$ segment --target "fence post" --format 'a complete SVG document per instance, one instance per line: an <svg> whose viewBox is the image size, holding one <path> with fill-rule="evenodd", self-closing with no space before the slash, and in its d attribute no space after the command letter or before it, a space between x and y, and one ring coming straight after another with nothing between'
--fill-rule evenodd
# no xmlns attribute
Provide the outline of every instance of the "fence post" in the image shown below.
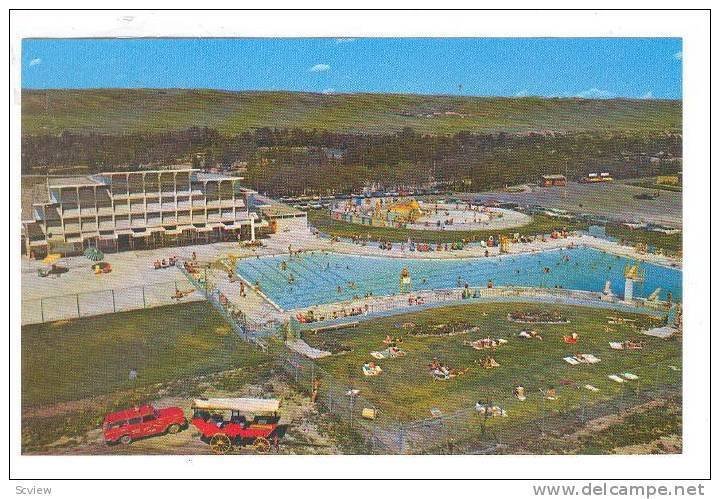
<svg viewBox="0 0 720 499"><path fill-rule="evenodd" d="M355 395L351 394L350 396L349 413L349 426L352 427L353 425L353 417L355 401Z"/></svg>
<svg viewBox="0 0 720 499"><path fill-rule="evenodd" d="M79 299L79 294L76 294L76 299L77 315L79 319L81 316L80 312Z"/></svg>
<svg viewBox="0 0 720 499"><path fill-rule="evenodd" d="M116 305L114 289L111 289L112 300L113 310L114 314L116 311Z"/></svg>
<svg viewBox="0 0 720 499"><path fill-rule="evenodd" d="M313 389L313 386L315 378L315 368L314 363L315 362L311 361L311 367L310 386L310 391L312 394Z"/></svg>
<svg viewBox="0 0 720 499"><path fill-rule="evenodd" d="M404 449L405 431L404 427L401 423L398 428L398 451L399 455L404 453Z"/></svg>
<svg viewBox="0 0 720 499"><path fill-rule="evenodd" d="M44 315L43 299L41 297L40 301L40 305L41 321L43 323L45 322Z"/></svg>
<svg viewBox="0 0 720 499"><path fill-rule="evenodd" d="M142 289L143 305L143 309L147 308L146 304L145 287L143 284Z"/></svg>

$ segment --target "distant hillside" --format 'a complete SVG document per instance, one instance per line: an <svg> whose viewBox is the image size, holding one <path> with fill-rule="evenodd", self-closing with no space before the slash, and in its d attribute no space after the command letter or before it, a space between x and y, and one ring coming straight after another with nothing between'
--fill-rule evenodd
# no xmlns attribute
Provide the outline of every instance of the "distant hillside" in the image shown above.
<svg viewBox="0 0 720 499"><path fill-rule="evenodd" d="M121 133L177 130L197 126L213 127L224 134L233 134L260 127L322 129L339 132L386 133L410 127L421 133L446 134L462 131L478 132L579 131L585 130L606 131L680 132L681 128L681 101L609 99L608 100L464 97L385 94L345 94L331 95L284 92L232 92L205 90L23 90L22 95L22 135L54 134L64 131L116 134Z"/></svg>

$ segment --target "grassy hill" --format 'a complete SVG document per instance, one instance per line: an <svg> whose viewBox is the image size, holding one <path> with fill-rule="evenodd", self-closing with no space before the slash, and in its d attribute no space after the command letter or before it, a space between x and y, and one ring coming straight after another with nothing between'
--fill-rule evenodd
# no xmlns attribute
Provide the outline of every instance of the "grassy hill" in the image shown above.
<svg viewBox="0 0 720 499"><path fill-rule="evenodd" d="M65 131L106 133L110 134L184 129L193 126L206 126L218 129L221 133L232 134L259 127L322 129L341 132L387 133L409 126L422 133L443 134L461 131L482 132L517 132L547 130L564 131L594 130L599 131L681 131L681 101L610 99L606 100L433 96L390 94L345 94L331 95L285 92L234 92L207 90L164 90L104 89L100 90L23 90L22 95L22 131L24 135L35 135Z"/></svg>

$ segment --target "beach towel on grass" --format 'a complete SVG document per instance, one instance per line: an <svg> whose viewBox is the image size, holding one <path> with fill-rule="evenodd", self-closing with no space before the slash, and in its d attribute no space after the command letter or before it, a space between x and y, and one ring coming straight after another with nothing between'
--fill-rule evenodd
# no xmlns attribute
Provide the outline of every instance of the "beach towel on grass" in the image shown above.
<svg viewBox="0 0 720 499"><path fill-rule="evenodd" d="M378 366L377 366L373 369L367 369L363 368L363 374L366 376L376 376L381 374L382 373L382 369Z"/></svg>
<svg viewBox="0 0 720 499"><path fill-rule="evenodd" d="M563 360L572 365L579 365L580 363L579 361L574 358L576 357L570 356L566 357L564 357Z"/></svg>
<svg viewBox="0 0 720 499"><path fill-rule="evenodd" d="M609 342L610 348L612 349L619 350L623 350L624 348L623 343L619 342Z"/></svg>
<svg viewBox="0 0 720 499"><path fill-rule="evenodd" d="M622 376L628 380L637 380L638 378L638 376L634 374L629 372L624 372L626 373L622 373Z"/></svg>
<svg viewBox="0 0 720 499"><path fill-rule="evenodd" d="M614 375L609 375L608 378L619 383L624 383L625 381L624 379L618 376L613 374Z"/></svg>
<svg viewBox="0 0 720 499"><path fill-rule="evenodd" d="M406 354L404 351L399 350L394 352L389 348L382 351L376 351L369 354L376 359L382 359L402 357Z"/></svg>
<svg viewBox="0 0 720 499"><path fill-rule="evenodd" d="M598 358L592 354L582 354L582 356L583 360L587 363L594 364L600 362L601 360L602 359Z"/></svg>
<svg viewBox="0 0 720 499"><path fill-rule="evenodd" d="M371 352L370 355L376 359L384 359L390 357L390 350L389 348L384 350Z"/></svg>
<svg viewBox="0 0 720 499"><path fill-rule="evenodd" d="M585 388L593 392L599 392L600 390L594 386L589 384L584 385Z"/></svg>

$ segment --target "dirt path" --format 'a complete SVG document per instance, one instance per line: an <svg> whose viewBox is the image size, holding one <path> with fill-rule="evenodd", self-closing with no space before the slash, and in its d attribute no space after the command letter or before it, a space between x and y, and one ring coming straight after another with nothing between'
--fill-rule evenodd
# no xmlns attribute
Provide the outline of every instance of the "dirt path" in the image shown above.
<svg viewBox="0 0 720 499"><path fill-rule="evenodd" d="M147 401L158 407L180 406L188 417L191 413L191 397L171 394L178 385L195 392L197 397L243 397L276 397L281 399L281 424L288 425L288 430L277 449L271 452L283 454L333 454L340 453L333 439L322 431L324 417L318 413L308 397L296 391L277 375L272 375L258 383L247 383L237 390L226 389L227 378L242 370L233 370L215 374L146 387L148 395ZM199 455L212 453L209 446L200 440L200 433L190 424L186 429L174 435L163 435L136 441L128 445L107 445L104 441L101 428L90 428L73 435L65 435L52 442L23 453L31 455ZM88 411L95 412L123 397L138 396L135 392L129 390L106 395L24 410L23 419L25 424L36 422L41 425L49 418L60 416L71 418ZM240 454L253 453L252 449L242 448L233 451Z"/></svg>

